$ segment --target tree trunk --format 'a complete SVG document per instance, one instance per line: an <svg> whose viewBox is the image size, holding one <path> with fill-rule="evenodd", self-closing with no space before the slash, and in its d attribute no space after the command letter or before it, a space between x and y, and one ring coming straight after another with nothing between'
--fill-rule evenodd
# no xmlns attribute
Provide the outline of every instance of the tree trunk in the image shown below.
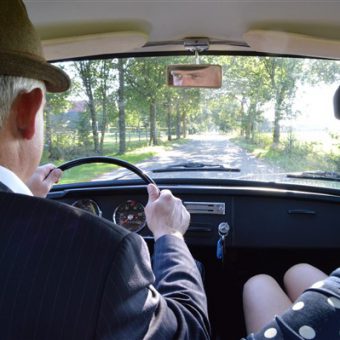
<svg viewBox="0 0 340 340"><path fill-rule="evenodd" d="M53 153L52 130L51 125L50 112L48 107L46 107L46 109L44 113L45 117L45 139L47 147L48 153L48 158L51 159L53 158Z"/></svg>
<svg viewBox="0 0 340 340"><path fill-rule="evenodd" d="M275 112L274 124L273 131L273 146L278 146L278 145L280 141L280 116L278 112L276 110Z"/></svg>
<svg viewBox="0 0 340 340"><path fill-rule="evenodd" d="M125 109L125 81L124 66L124 62L122 59L118 59L118 67L119 83L118 96L119 118L119 123L118 121L119 129L119 154L124 154L126 151L126 130Z"/></svg>
<svg viewBox="0 0 340 340"><path fill-rule="evenodd" d="M183 112L182 117L182 132L183 138L186 138L187 136L187 123L186 112Z"/></svg>
<svg viewBox="0 0 340 340"><path fill-rule="evenodd" d="M150 105L150 136L149 145L158 145L157 133L156 124L156 104L155 102L151 102Z"/></svg>
<svg viewBox="0 0 340 340"><path fill-rule="evenodd" d="M281 110L282 100L281 96L277 95L275 107L274 128L273 126L273 146L276 147L279 145L280 139L280 128L281 114Z"/></svg>
<svg viewBox="0 0 340 340"><path fill-rule="evenodd" d="M107 100L106 97L103 101L102 105L103 113L101 129L100 147L100 152L103 153L103 145L105 136L105 132L107 127Z"/></svg>
<svg viewBox="0 0 340 340"><path fill-rule="evenodd" d="M172 119L172 109L171 102L169 99L167 107L167 132L168 138L167 136L168 141L171 141L172 139L171 126L172 122L171 117Z"/></svg>
<svg viewBox="0 0 340 340"><path fill-rule="evenodd" d="M268 68L271 81L271 85L275 92L275 100L276 98L275 105L274 121L273 134L273 140L272 144L274 148L277 147L280 141L280 132L281 110L281 106L282 100L280 95L279 94L279 83L278 85L275 79L276 69L279 65L276 59L272 59L270 62L269 68Z"/></svg>
<svg viewBox="0 0 340 340"><path fill-rule="evenodd" d="M253 141L254 140L255 130L254 132L255 126L255 122L257 107L256 109L256 104L252 103L250 103L247 114L246 123L246 130L245 135L247 140L249 140Z"/></svg>
<svg viewBox="0 0 340 340"><path fill-rule="evenodd" d="M246 98L243 97L241 101L240 114L240 134L243 138L246 134L246 130L245 126L246 122L246 117L245 110Z"/></svg>
<svg viewBox="0 0 340 340"><path fill-rule="evenodd" d="M95 108L93 93L92 85L91 72L91 61L88 62L79 62L79 67L80 75L82 79L88 99L88 106L90 114L93 138L94 146L94 152L99 153L98 127L97 120L97 116Z"/></svg>
<svg viewBox="0 0 340 340"><path fill-rule="evenodd" d="M179 107L177 103L176 108L176 138L179 139L180 139L181 135L181 116L179 111Z"/></svg>
<svg viewBox="0 0 340 340"><path fill-rule="evenodd" d="M104 60L101 72L102 84L102 114L101 132L100 145L100 152L103 153L103 146L107 124L107 115L108 117L107 110L107 100L108 102L107 93L107 82L109 74L109 62L106 60Z"/></svg>
<svg viewBox="0 0 340 340"><path fill-rule="evenodd" d="M88 94L89 101L88 104L89 109L91 118L91 122L92 130L94 145L94 151L97 153L99 153L99 148L98 131L97 116L95 108L93 96L92 91L92 89L90 89L90 91Z"/></svg>

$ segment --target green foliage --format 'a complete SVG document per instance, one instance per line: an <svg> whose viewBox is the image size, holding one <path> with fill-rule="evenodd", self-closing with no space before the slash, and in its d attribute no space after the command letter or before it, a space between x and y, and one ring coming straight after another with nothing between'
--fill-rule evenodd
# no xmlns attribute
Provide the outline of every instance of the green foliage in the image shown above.
<svg viewBox="0 0 340 340"><path fill-rule="evenodd" d="M256 141L250 141L241 137L233 138L234 142L259 158L264 159L269 162L269 163L282 169L282 172L290 172L312 170L320 170L325 169L332 170L336 170L334 165L337 161L340 166L340 152L337 156L333 153L329 152L327 157L327 152L321 149L319 143L315 142L305 142L298 139L294 134L290 132L283 139L279 145L272 145L270 134L262 134L258 135Z"/></svg>
<svg viewBox="0 0 340 340"><path fill-rule="evenodd" d="M117 169L118 167L114 165L98 163L94 163L92 164L88 164L77 167L66 171L63 175L62 179L59 184L65 184L79 182L85 182L93 180L101 176L111 172ZM151 157L156 154L153 152L148 152L140 153L130 153L118 158L127 161L133 164L140 162Z"/></svg>
<svg viewBox="0 0 340 340"><path fill-rule="evenodd" d="M80 115L79 124L77 125L78 141L77 140L78 144L79 147L83 146L87 149L90 149L91 145L90 128L91 130L90 123L90 119L87 110Z"/></svg>
<svg viewBox="0 0 340 340"><path fill-rule="evenodd" d="M335 146L335 151L332 150L330 153L329 157L330 161L334 165L335 169L334 170L338 172L340 172L340 134L336 133L332 133L331 136L332 140L336 147Z"/></svg>
<svg viewBox="0 0 340 340"><path fill-rule="evenodd" d="M59 184L66 184L70 183L92 181L90 180L98 179L99 177L117 169L118 167L114 165L97 163L83 165L66 171L65 172ZM167 142L162 143L162 146L152 147L144 147L140 144L135 143L132 151L128 151L126 154L118 156L119 159L124 160L133 164L139 163L154 156L161 154L165 150L170 150L179 143L186 143L185 139L171 143ZM106 156L117 157L118 154L106 154ZM59 161L54 164L59 165L64 161Z"/></svg>
<svg viewBox="0 0 340 340"><path fill-rule="evenodd" d="M304 72L304 77L305 81L313 85L319 85L321 81L326 84L330 84L335 82L339 82L340 78L340 61L332 61L316 60L310 59L312 60L306 60L304 67L309 71Z"/></svg>
<svg viewBox="0 0 340 340"><path fill-rule="evenodd" d="M195 133L213 131L232 132L240 135L244 144L262 157L267 157L274 161L283 155L292 165L297 162L303 163L308 154L317 152L318 145L304 144L292 135L285 139L282 130L282 121L295 117L298 113L293 105L298 86L302 84L330 83L339 80L340 61L307 60L295 58L282 58L234 56L201 56L201 63L221 64L223 69L223 87L217 90L201 89L172 88L166 86L166 68L168 64L182 64L195 62L195 56L156 57L95 60L66 63L65 70L72 75L73 83L72 89L68 93L49 95L45 114L46 128L46 146L43 157L51 161L89 155L93 150L97 153L113 155L119 152L123 153L139 146L162 144L162 138L172 139L185 137L189 133ZM123 66L124 86L119 83L119 65ZM338 166L337 152L330 156L333 168ZM143 132L142 137L130 133L133 129ZM117 138L107 134L112 130L118 131ZM78 102L87 103L80 108L74 108ZM122 152L120 141L124 139L126 143ZM275 120L267 118L269 110Z"/></svg>

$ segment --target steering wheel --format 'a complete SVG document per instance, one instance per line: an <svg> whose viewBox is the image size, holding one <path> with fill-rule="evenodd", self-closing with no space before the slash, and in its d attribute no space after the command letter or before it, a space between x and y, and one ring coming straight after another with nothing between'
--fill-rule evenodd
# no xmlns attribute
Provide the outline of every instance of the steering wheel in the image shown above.
<svg viewBox="0 0 340 340"><path fill-rule="evenodd" d="M92 157L84 157L72 160L68 162L61 164L58 168L63 171L67 170L80 165L92 163L105 163L117 165L125 168L133 172L141 178L146 184L150 184L151 183L156 185L156 184L153 179L152 179L145 173L139 168L135 166L130 163L116 158L103 156L96 156Z"/></svg>

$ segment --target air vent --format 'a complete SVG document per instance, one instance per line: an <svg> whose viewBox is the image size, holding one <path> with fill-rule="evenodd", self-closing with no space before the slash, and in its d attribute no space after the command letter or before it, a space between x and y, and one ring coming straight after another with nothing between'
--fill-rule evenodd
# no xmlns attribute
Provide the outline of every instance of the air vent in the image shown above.
<svg viewBox="0 0 340 340"><path fill-rule="evenodd" d="M225 203L217 202L184 202L184 204L188 211L192 214L210 214L225 215Z"/></svg>

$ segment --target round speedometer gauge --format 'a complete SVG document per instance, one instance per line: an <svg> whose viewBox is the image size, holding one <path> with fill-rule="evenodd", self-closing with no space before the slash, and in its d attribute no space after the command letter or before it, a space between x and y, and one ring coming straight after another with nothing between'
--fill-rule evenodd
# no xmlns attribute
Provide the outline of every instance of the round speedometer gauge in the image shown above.
<svg viewBox="0 0 340 340"><path fill-rule="evenodd" d="M120 225L133 232L137 232L144 228L146 223L146 219L144 211L144 206L140 203L136 201L132 200L128 200L118 206L115 210L113 215L113 219L114 223Z"/></svg>

